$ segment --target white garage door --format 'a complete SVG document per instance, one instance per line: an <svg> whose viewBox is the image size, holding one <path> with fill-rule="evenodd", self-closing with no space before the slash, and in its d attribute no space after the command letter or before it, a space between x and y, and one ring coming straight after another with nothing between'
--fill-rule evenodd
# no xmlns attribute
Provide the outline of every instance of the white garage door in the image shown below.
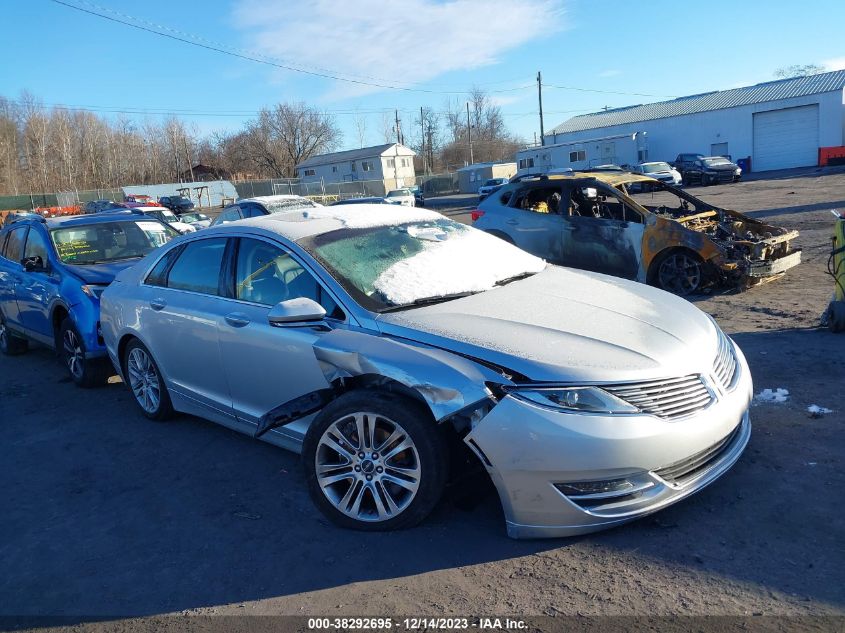
<svg viewBox="0 0 845 633"><path fill-rule="evenodd" d="M816 165L818 160L819 121L818 104L805 106L753 113L753 146L752 167L753 171L759 171Z"/></svg>

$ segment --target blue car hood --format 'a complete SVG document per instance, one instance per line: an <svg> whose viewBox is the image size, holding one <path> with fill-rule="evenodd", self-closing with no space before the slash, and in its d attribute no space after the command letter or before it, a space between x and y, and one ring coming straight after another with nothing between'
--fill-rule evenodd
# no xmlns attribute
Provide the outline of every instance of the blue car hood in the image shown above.
<svg viewBox="0 0 845 633"><path fill-rule="evenodd" d="M109 284L113 281L117 274L138 262L140 257L112 262L99 264L85 265L77 265L65 264L65 267L71 272L82 279L85 283L94 284Z"/></svg>

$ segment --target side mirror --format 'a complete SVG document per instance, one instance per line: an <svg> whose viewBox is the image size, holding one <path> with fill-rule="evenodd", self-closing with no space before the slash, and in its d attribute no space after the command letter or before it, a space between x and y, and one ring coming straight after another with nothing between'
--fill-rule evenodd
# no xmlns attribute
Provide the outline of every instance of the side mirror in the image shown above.
<svg viewBox="0 0 845 633"><path fill-rule="evenodd" d="M45 270L43 259L39 256L33 256L33 257L22 259L21 263L24 268L25 272L39 272Z"/></svg>
<svg viewBox="0 0 845 633"><path fill-rule="evenodd" d="M324 308L316 302L307 298L301 297L282 301L275 305L270 311L268 315L268 320L271 325L301 324L309 322L320 321L325 318L326 312Z"/></svg>

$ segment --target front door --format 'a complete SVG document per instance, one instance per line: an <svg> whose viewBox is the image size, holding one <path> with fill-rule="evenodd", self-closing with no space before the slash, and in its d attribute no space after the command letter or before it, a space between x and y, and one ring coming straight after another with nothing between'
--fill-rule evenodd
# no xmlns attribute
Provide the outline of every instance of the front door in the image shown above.
<svg viewBox="0 0 845 633"><path fill-rule="evenodd" d="M299 297L307 297L323 305L329 318L340 316L335 303L311 274L293 257L277 244L259 239L240 238L235 259L234 297L226 302L226 311L218 322L220 347L235 413L241 421L256 426L263 415L295 398L329 386L314 354L313 345L322 335L322 331L312 327L280 327L269 325L268 315L272 307L282 301Z"/></svg>
<svg viewBox="0 0 845 633"><path fill-rule="evenodd" d="M5 248L1 256L6 260L0 266L0 308L7 323L18 328L22 328L16 293L16 286L22 281L23 269L21 262L23 256L26 237L28 229L25 225L10 231L6 237Z"/></svg>
<svg viewBox="0 0 845 633"><path fill-rule="evenodd" d="M644 227L642 215L623 200L615 190L599 182L575 185L570 193L567 225L564 230L562 263L567 266L643 281L640 269L642 240Z"/></svg>
<svg viewBox="0 0 845 633"><path fill-rule="evenodd" d="M36 271L29 272L25 270L21 272L20 281L16 286L16 293L21 322L26 329L35 334L52 339L52 327L48 312L51 301L58 293L58 279L51 274L46 267L50 265L49 248L45 235L36 227L31 227L28 233L23 258L27 259L39 257L44 267Z"/></svg>

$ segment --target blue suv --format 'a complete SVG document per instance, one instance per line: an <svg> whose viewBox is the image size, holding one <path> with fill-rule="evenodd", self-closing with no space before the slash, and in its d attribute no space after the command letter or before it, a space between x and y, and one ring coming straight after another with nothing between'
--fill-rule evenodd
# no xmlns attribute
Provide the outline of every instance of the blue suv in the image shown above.
<svg viewBox="0 0 845 633"><path fill-rule="evenodd" d="M119 212L56 218L27 217L5 226L0 232L0 352L11 356L26 351L30 339L55 349L78 385L88 387L104 383L111 373L99 327L99 296L118 273L180 233L157 220L129 210Z"/></svg>

